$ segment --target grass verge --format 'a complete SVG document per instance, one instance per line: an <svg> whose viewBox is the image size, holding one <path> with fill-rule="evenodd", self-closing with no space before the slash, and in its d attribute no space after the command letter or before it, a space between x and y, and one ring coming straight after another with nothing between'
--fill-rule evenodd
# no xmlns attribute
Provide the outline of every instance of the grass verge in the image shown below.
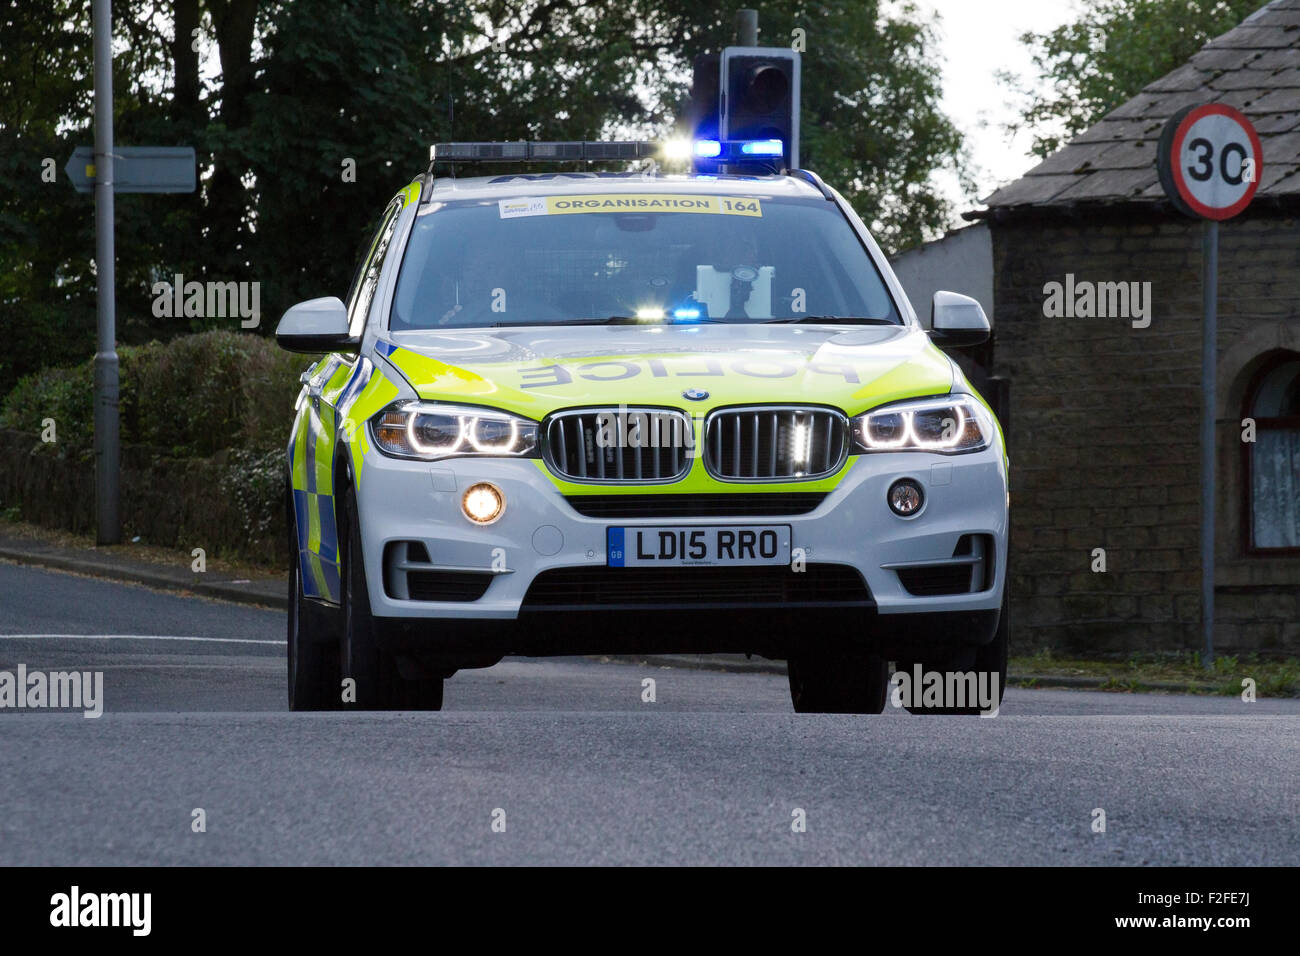
<svg viewBox="0 0 1300 956"><path fill-rule="evenodd" d="M1271 659L1258 655L1217 657L1208 668L1203 665L1200 654L1196 652L1136 654L1123 659L1090 660L1055 656L1049 649L1031 655L1014 657L1009 662L1009 673L1022 676L1011 681L1015 687L1047 686L1053 678L1100 681L1100 689L1121 692L1172 690L1191 693L1239 696L1250 686L1244 682L1253 681L1254 693L1259 697L1300 697L1300 659Z"/></svg>

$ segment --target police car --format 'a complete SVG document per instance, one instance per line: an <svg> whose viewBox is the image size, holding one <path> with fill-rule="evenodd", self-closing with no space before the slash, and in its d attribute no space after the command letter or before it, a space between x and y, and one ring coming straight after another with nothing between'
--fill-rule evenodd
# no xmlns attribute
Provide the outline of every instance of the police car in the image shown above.
<svg viewBox="0 0 1300 956"><path fill-rule="evenodd" d="M787 660L793 705L797 711L880 713L886 700L889 667L986 672L1005 682L1008 466L997 418L945 351L987 339L989 322L973 298L937 292L925 330L868 229L841 196L812 172L741 166L750 143L721 146L738 160L717 175L566 171L459 178L429 168L385 208L345 300L319 297L288 309L275 332L282 348L325 356L305 371L288 449L285 499L291 537L288 689L291 708L439 709L445 680L459 669L490 666L506 655L746 653ZM643 159L654 154L650 143L480 144L435 146L434 161Z"/></svg>

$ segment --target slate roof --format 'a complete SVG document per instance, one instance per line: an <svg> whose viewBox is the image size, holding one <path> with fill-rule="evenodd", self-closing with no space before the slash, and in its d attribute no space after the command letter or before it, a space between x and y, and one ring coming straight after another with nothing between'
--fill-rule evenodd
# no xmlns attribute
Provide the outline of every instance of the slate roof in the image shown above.
<svg viewBox="0 0 1300 956"><path fill-rule="evenodd" d="M1264 164L1255 203L1268 199L1289 202L1300 199L1300 0L1273 0L1228 32L1206 44L1190 61L1154 82L1014 182L1002 187L984 201L990 209L967 214L967 218L981 218L992 213L1039 207L1160 202L1166 200L1156 170L1157 145L1163 125L1173 113L1188 105L1222 101L1239 109L1252 120L1261 138Z"/></svg>

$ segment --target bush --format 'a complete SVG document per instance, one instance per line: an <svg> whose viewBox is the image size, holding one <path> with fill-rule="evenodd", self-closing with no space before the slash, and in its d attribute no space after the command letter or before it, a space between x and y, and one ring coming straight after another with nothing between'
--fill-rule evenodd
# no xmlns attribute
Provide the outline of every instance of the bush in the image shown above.
<svg viewBox="0 0 1300 956"><path fill-rule="evenodd" d="M232 452L220 480L219 490L222 497L233 505L239 516L241 537L250 542L275 541L278 533L283 534L285 464L284 449L263 452L241 450Z"/></svg>
<svg viewBox="0 0 1300 956"><path fill-rule="evenodd" d="M69 368L50 368L22 378L6 398L0 412L0 425L38 437L42 431L47 418L55 421L57 442L41 446L53 455L87 458L92 454L93 436L93 379L87 380L87 366L76 366Z"/></svg>
<svg viewBox="0 0 1300 956"><path fill-rule="evenodd" d="M280 350L270 339L244 333L209 331L160 343L119 347L122 442L149 446L169 457L204 458L224 449L245 449L259 454L281 449L287 440L293 402L300 387L298 376L309 360ZM69 368L48 369L22 378L0 406L0 425L38 436L43 419L54 418L59 442L45 446L47 453L88 457L93 448L93 359Z"/></svg>

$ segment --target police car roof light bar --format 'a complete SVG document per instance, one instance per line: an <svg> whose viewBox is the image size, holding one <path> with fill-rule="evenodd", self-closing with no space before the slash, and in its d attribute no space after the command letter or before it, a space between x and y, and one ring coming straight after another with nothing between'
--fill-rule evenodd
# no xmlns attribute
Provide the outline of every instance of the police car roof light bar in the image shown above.
<svg viewBox="0 0 1300 956"><path fill-rule="evenodd" d="M435 144L430 147L430 163L509 162L582 162L635 160L650 158L657 154L660 148L658 143L642 141L602 142L594 141L576 141L542 142L515 141L511 142L462 142Z"/></svg>

